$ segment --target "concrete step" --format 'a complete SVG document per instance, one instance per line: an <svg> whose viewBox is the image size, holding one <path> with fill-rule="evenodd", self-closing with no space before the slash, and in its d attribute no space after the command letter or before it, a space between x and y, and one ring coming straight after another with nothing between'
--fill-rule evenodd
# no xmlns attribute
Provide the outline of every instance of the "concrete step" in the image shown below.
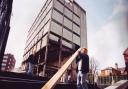
<svg viewBox="0 0 128 89"><path fill-rule="evenodd" d="M25 73L21 73L9 72L0 72L0 77L11 78L15 78L26 79L39 80L44 81L48 81L50 79L46 77L35 76L31 76Z"/></svg>
<svg viewBox="0 0 128 89"><path fill-rule="evenodd" d="M41 89L41 88L48 80L48 78L35 76L31 76L24 74L13 73L7 72L9 73L3 72L5 73L0 73L0 89ZM77 89L76 87L76 83L58 83L55 87L54 89ZM97 88L93 85L92 84L88 84L89 89L99 89Z"/></svg>
<svg viewBox="0 0 128 89"><path fill-rule="evenodd" d="M8 78L10 79L5 78L7 79L2 78L1 80L0 78L0 89L41 89L41 88L46 82L47 81L33 80L25 80L21 79L20 81L20 78L15 79L11 78L12 79ZM60 83L56 85L54 89L76 89L76 84L68 84Z"/></svg>
<svg viewBox="0 0 128 89"><path fill-rule="evenodd" d="M112 85L104 89L128 89L128 80L121 80Z"/></svg>

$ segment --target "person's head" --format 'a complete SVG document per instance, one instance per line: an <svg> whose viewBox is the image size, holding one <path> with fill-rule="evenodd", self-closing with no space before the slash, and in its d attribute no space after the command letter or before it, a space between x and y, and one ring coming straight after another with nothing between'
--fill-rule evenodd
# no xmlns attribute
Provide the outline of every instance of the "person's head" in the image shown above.
<svg viewBox="0 0 128 89"><path fill-rule="evenodd" d="M124 51L123 55L125 60L128 60L128 48Z"/></svg>
<svg viewBox="0 0 128 89"><path fill-rule="evenodd" d="M82 48L81 51L81 53L87 54L88 52L87 48Z"/></svg>

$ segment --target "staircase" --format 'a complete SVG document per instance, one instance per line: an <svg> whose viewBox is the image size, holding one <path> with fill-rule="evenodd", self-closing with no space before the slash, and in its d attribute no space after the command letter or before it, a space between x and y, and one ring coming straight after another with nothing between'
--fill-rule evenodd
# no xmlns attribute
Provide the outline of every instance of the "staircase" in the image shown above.
<svg viewBox="0 0 128 89"><path fill-rule="evenodd" d="M51 79L49 79L45 77L34 76L30 76L26 74L15 73L9 72L0 72L0 89L77 89L76 87L76 83L58 83L59 80L64 73L71 64L75 59L77 56L79 52L79 48L69 59L56 73ZM97 88L93 85L92 84L88 84L88 88L91 89L100 89L98 88Z"/></svg>
<svg viewBox="0 0 128 89"><path fill-rule="evenodd" d="M48 82L48 78L44 77L34 76L30 76L26 74L17 73L9 72L0 72L0 89L41 89L41 88L46 82L47 80ZM70 84L58 83L55 87L54 89L76 89L76 84Z"/></svg>
<svg viewBox="0 0 128 89"><path fill-rule="evenodd" d="M7 72L0 72L0 89L41 89L42 87L49 79L45 77L34 76L30 76L26 74L19 73ZM67 84L63 83L57 83L57 85L53 88L56 89L76 89L76 83L65 83ZM95 85L89 84L88 85L89 89L97 89L93 86Z"/></svg>

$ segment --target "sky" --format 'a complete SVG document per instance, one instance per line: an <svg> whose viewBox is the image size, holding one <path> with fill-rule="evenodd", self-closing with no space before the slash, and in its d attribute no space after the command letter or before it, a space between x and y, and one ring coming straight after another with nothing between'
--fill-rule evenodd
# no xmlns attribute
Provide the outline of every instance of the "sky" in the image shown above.
<svg viewBox="0 0 128 89"><path fill-rule="evenodd" d="M99 69L102 69L108 67L114 67L115 63L118 63L119 67L124 67L124 62L122 53L128 46L128 0L76 0L86 11L87 26L88 40L88 44L89 56L92 57L99 62ZM34 20L38 14L43 5L45 1L46 0L13 0L13 7L11 19L11 24L10 22L11 29L10 31L6 49L5 53L13 53L17 61L16 63L16 67L19 67L23 59L23 55L28 31Z"/></svg>

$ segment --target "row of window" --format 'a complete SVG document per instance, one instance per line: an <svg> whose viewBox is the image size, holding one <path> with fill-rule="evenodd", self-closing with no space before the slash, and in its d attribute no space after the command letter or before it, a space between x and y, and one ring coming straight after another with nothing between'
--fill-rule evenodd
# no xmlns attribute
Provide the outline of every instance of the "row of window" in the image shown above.
<svg viewBox="0 0 128 89"><path fill-rule="evenodd" d="M68 39L64 39L66 38L64 36L62 40L62 45L63 45L69 48L73 49L73 44L75 44L79 46L80 46L80 38L74 34L72 35L74 36ZM54 41L58 42L60 38L60 37L56 35L58 34L53 33L51 33L49 37L49 39L53 40ZM68 40L70 39L73 39L73 41ZM66 35L68 38L67 34Z"/></svg>
<svg viewBox="0 0 128 89"><path fill-rule="evenodd" d="M33 29L37 23L38 22L39 22L41 16L46 14L46 13L50 10L46 8L50 8L52 6L51 3L52 5L52 0L46 0L45 4L44 4L42 9L40 11L37 17L31 27L29 31L30 34L28 34L28 38L32 32Z"/></svg>
<svg viewBox="0 0 128 89"><path fill-rule="evenodd" d="M34 22L34 23L30 29L27 39L25 51L25 53L32 48L33 44L34 46L35 44L47 31L49 27L49 21L51 14L52 0L47 0L45 4L40 12L38 16Z"/></svg>
<svg viewBox="0 0 128 89"><path fill-rule="evenodd" d="M66 28L63 28L63 30L62 30L62 26L57 23L53 21L51 23L51 31L55 33L60 36L61 36L70 41L72 41L77 44L80 45L80 37L73 33L73 32ZM77 30L80 35L80 30L77 29Z"/></svg>
<svg viewBox="0 0 128 89"><path fill-rule="evenodd" d="M64 6L70 10L70 12L72 12L78 16L79 18L81 14L80 15L81 9L80 11L81 7L80 9L79 6L74 3L73 5L71 2L66 2L66 0L55 0L54 5L55 6L62 9L59 10L62 11L63 11L63 8L62 7Z"/></svg>
<svg viewBox="0 0 128 89"><path fill-rule="evenodd" d="M48 5L43 12L42 11L41 15L38 16L38 20L36 20L35 25L34 23L33 28L30 29L32 29L29 33L28 38L27 36L28 39L28 41L35 32L37 30L41 30L37 28L39 28L39 26L43 26L47 21L49 18L50 20L51 14L52 1L51 3L50 1ZM39 31L37 31L37 32L38 32Z"/></svg>
<svg viewBox="0 0 128 89"><path fill-rule="evenodd" d="M72 42L80 46L80 37L79 37L76 35L71 33L71 32L64 28L63 32L64 30L63 37L64 39L69 41L70 42ZM59 39L59 37L50 35L50 39L55 40L53 41L58 41ZM73 48L71 47L67 46L70 48ZM54 33L56 34L55 31ZM58 34L57 33L57 35L58 35ZM70 43L68 43L68 44L69 44Z"/></svg>
<svg viewBox="0 0 128 89"><path fill-rule="evenodd" d="M34 45L30 47L27 47L25 50L25 59L29 57L29 55L37 52L41 49L47 45L47 36L49 35L47 35L45 36L39 41ZM70 39L74 40L73 41L73 44L74 43L78 45L80 45L80 37L79 37L74 34L70 37L69 36L68 34L62 34L65 35L64 38L69 37L68 41ZM69 42L64 39L63 41L62 39L62 44L67 47L69 48L73 48L72 42L72 41L69 41ZM49 36L49 39L53 40L57 42L58 42L59 38L58 36L51 34ZM69 31L65 29L64 31L65 31ZM66 33L68 32L64 32Z"/></svg>
<svg viewBox="0 0 128 89"><path fill-rule="evenodd" d="M41 22L38 20L41 20L40 17L45 17L42 15L44 15L48 12L52 5L52 0L47 0L47 1L40 12L38 16L34 22L31 28L31 30L35 28L37 26L34 26L39 24L37 23ZM65 12L66 16L67 16L72 19L72 13L69 9L70 7L72 6L68 4L70 3L67 4L66 2L65 4L68 8L68 9L66 8L65 7ZM60 2L55 0L54 7L55 5L55 9L56 8L60 11L62 12L63 11L63 7L64 7ZM80 13L80 8L79 10L78 6L74 5L74 13L75 11L78 16L81 16L77 14ZM74 15L74 19L76 19L76 23L77 21L79 25L80 21L76 15ZM34 30L29 32L31 33L28 35L28 37L32 35L30 34L32 34Z"/></svg>
<svg viewBox="0 0 128 89"><path fill-rule="evenodd" d="M57 11L61 13L57 13L54 9L53 14L54 15L60 16L58 17L60 20L61 23L63 20L63 16L61 16L64 12L64 15L70 19L72 22L72 20L77 24L80 26L80 18L74 13L66 7L63 6L65 5L63 5L58 1L57 0L54 4L55 9L59 10ZM80 12L79 11L79 13L80 13Z"/></svg>
<svg viewBox="0 0 128 89"><path fill-rule="evenodd" d="M48 14L46 17L47 18L49 18L49 19L45 19L48 21L44 24L44 20L45 21L44 19L38 27L36 31L35 29L35 31L32 35L27 41L26 45L28 46L32 44L35 42L39 41L37 40L39 39L45 34L48 32L50 25L50 20L49 22L50 17L49 16ZM51 13L50 11L49 13ZM31 43L32 41L33 43Z"/></svg>
<svg viewBox="0 0 128 89"><path fill-rule="evenodd" d="M80 27L67 18L65 17L64 16L64 21L63 23L63 18L62 14L55 10L53 10L53 13L52 18L61 24L65 24L63 25L65 26L69 29L72 30L73 28L73 30L76 34L80 35Z"/></svg>
<svg viewBox="0 0 128 89"><path fill-rule="evenodd" d="M34 44L30 45L26 48L24 54L25 52L25 56L27 53L28 56L27 57L31 54L32 54L39 51L39 50L45 46L46 46L47 42L47 35L48 37L47 33L45 36Z"/></svg>
<svg viewBox="0 0 128 89"><path fill-rule="evenodd" d="M6 71L10 70L14 68L14 66L8 66L0 68L4 71L6 70Z"/></svg>

